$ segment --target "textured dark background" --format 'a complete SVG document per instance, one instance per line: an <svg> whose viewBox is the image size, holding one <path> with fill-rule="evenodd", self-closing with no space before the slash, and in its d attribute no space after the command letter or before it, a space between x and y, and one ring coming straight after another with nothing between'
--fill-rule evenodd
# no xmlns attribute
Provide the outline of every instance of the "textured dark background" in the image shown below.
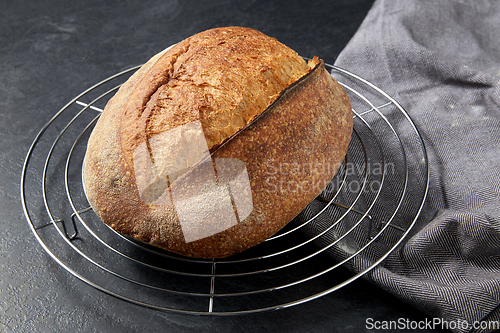
<svg viewBox="0 0 500 333"><path fill-rule="evenodd" d="M202 30L220 26L237 25L252 27L276 38L304 56L318 55L331 64L359 27L373 1L366 0L324 1L307 2L285 1L118 1L6 0L0 3L0 225L0 332L211 332L215 331L286 332L363 332L366 318L381 320L395 320L402 318L416 321L426 319L422 314L386 293L361 280L318 300L277 312L235 317L199 317L159 312L133 305L106 295L72 277L47 255L31 233L22 210L19 186L23 161L30 145L39 130L57 110L83 90L117 72L142 63L166 47Z"/></svg>

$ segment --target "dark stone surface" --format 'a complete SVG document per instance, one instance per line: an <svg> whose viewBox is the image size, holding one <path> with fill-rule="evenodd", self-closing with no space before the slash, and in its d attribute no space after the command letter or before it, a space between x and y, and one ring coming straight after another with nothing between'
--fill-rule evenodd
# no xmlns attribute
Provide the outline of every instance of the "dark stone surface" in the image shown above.
<svg viewBox="0 0 500 333"><path fill-rule="evenodd" d="M367 318L378 320L426 320L422 314L400 302L392 296L361 280L317 300L279 311L232 317L209 317L167 313L138 306L107 295L73 277L56 263L40 246L30 229L22 209L19 186L24 159L31 143L42 126L63 106L79 93L116 72L142 63L166 47L202 30L219 26L238 25L256 28L288 45L304 56L318 55L331 64L354 33L372 4L371 0L302 2L294 1L155 1L100 1L96 0L74 1L49 0L33 1L3 1L0 5L0 175L0 223L2 230L0 240L0 332L205 332L226 331L265 332L363 332ZM38 220L48 219L42 209L33 213Z"/></svg>

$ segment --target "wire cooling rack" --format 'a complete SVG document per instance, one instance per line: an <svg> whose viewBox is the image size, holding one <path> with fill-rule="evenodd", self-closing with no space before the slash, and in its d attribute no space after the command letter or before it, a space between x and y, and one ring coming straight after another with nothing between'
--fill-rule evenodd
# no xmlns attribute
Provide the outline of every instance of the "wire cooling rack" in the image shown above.
<svg viewBox="0 0 500 333"><path fill-rule="evenodd" d="M106 226L91 209L84 193L81 176L83 159L89 134L108 100L138 67L130 68L100 82L78 95L56 113L40 130L29 149L22 170L21 195L24 212L34 235L45 251L63 268L73 276L105 293L129 302L159 310L190 314L227 315L268 311L297 305L333 292L368 273L396 249L410 231L419 215L427 194L429 176L427 155L423 141L415 125L402 107L382 90L358 76L335 66L327 65L332 74L345 88L351 99L354 115L354 131L347 155L337 174L322 194L316 199L293 221L276 235L258 246L230 258L214 260L202 260L183 257L138 242L118 234Z"/></svg>

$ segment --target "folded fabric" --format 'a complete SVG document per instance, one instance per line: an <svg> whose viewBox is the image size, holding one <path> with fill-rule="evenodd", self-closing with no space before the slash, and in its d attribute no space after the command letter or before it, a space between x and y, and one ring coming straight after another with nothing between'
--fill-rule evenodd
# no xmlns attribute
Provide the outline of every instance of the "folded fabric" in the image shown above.
<svg viewBox="0 0 500 333"><path fill-rule="evenodd" d="M487 321L500 321L500 37L500 1L449 1L411 0L389 1L378 0L374 5L356 34L339 56L335 65L355 73L380 87L404 107L421 133L427 149L430 172L429 191L422 213L410 235L385 261L367 274L367 278L384 289L435 318L453 323L445 327L457 332L477 331L488 332L496 328ZM342 260L342 251L332 250L331 254ZM358 266L354 263L351 268L356 270Z"/></svg>

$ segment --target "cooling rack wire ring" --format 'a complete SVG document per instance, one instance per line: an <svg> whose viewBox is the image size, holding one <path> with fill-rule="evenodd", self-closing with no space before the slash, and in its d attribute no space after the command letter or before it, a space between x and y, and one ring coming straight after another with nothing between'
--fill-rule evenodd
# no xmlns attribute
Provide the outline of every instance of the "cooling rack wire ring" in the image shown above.
<svg viewBox="0 0 500 333"><path fill-rule="evenodd" d="M230 315L261 312L289 307L311 301L340 289L374 269L398 247L411 230L420 214L428 191L429 171L425 146L417 128L404 109L396 101L375 85L352 73L332 65L326 65L352 98L355 124L350 150L336 176L336 186L320 195L310 206L302 218L252 250L228 259L208 260L186 258L147 246L113 232L97 219L87 202L81 186L81 168L86 140L107 101L139 66L122 71L94 85L77 96L56 113L41 129L30 146L23 167L21 179L21 196L24 213L35 237L45 251L67 272L96 289L122 300L157 310L200 315ZM397 177L386 174L385 168L393 162L392 150L385 149L387 137L391 137L402 162L398 163ZM409 147L398 127L402 121L414 139ZM375 159L383 171L375 179L369 167ZM392 205L381 213L380 201L393 194ZM409 205L414 209L402 219L400 215ZM355 164L355 176L347 169ZM417 183L413 174L416 170L420 171ZM395 112L399 117L397 123L391 117ZM358 185L355 191L351 188L354 183ZM342 277L335 280L333 275Z"/></svg>

